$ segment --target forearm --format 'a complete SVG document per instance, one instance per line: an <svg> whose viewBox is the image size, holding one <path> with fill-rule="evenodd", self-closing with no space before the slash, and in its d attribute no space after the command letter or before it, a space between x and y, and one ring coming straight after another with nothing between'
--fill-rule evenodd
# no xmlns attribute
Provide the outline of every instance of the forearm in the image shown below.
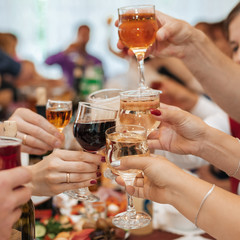
<svg viewBox="0 0 240 240"><path fill-rule="evenodd" d="M201 208L197 219L197 223L200 228L204 230L217 239L239 239L240 234L240 230L236 227L236 223L240 221L240 212L239 205L240 201L238 196L230 193L222 189L215 187L213 191L207 198ZM210 189L211 189L212 185L202 180L192 176L186 173L182 172L178 177L174 178L174 186L172 187L173 191L171 204L190 220L194 222L202 201Z"/></svg>
<svg viewBox="0 0 240 240"><path fill-rule="evenodd" d="M229 175L233 175L237 169L240 159L240 145L239 141L235 138L214 128L210 127L207 132L205 137L201 144L201 146L198 152L196 155L206 160L217 167L224 171ZM234 177L240 179L240 171L238 171L236 175Z"/></svg>
<svg viewBox="0 0 240 240"><path fill-rule="evenodd" d="M191 71L201 84L208 95L213 98L216 103L227 112L233 118L240 121L240 109L238 106L238 102L240 101L240 97L238 89L240 89L240 80L239 82L240 69L238 65L234 63L231 59L221 52L201 31L195 30L192 35L192 40L190 44L185 49L185 54L182 59L185 64Z"/></svg>

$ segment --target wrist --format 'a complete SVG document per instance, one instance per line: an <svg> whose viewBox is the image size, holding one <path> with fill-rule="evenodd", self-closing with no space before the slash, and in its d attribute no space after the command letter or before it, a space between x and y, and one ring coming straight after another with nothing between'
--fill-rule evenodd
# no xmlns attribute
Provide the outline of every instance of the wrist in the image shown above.
<svg viewBox="0 0 240 240"><path fill-rule="evenodd" d="M27 187L31 189L32 193L32 195L37 195L36 193L35 178L36 174L35 176L34 166L26 166L26 168L30 171L32 175L32 179L31 182L30 182L24 185Z"/></svg>

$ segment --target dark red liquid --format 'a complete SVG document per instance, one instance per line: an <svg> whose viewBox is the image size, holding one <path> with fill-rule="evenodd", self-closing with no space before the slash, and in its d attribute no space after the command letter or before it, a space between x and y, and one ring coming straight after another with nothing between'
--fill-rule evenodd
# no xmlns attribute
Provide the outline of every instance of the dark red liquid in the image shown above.
<svg viewBox="0 0 240 240"><path fill-rule="evenodd" d="M20 154L20 147L21 145L16 142L14 142L14 144L9 141L5 140L1 140L0 151L0 170L11 169L9 168L14 168L21 165Z"/></svg>
<svg viewBox="0 0 240 240"><path fill-rule="evenodd" d="M80 122L74 123L73 131L74 135L78 142L82 147L84 149L92 152L97 151L104 147L106 144L105 131L109 128L115 126L115 120L108 121L104 120L100 121L98 121L87 123L82 123Z"/></svg>

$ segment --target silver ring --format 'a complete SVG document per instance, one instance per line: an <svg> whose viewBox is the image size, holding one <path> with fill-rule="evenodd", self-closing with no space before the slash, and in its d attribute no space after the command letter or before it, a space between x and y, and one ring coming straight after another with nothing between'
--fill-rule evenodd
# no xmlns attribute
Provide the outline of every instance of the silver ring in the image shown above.
<svg viewBox="0 0 240 240"><path fill-rule="evenodd" d="M70 182L70 173L66 173L66 181L68 185Z"/></svg>
<svg viewBox="0 0 240 240"><path fill-rule="evenodd" d="M24 134L22 142L25 146L26 144L26 142L27 136L28 135Z"/></svg>

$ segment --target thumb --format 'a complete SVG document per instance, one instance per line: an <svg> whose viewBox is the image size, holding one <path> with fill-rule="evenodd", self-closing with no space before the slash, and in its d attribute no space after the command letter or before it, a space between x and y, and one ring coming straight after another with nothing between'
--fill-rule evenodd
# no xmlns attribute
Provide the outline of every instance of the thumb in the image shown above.
<svg viewBox="0 0 240 240"><path fill-rule="evenodd" d="M150 110L152 115L154 115L155 119L159 121L170 123L172 125L179 125L185 121L188 115L190 115L188 112L184 111L177 107L170 106L168 107L160 108L160 110L158 109L154 109Z"/></svg>
<svg viewBox="0 0 240 240"><path fill-rule="evenodd" d="M126 170L131 169L144 170L147 165L148 159L150 157L133 156L125 156L127 157L122 157L121 160L120 167L119 165L118 170Z"/></svg>

